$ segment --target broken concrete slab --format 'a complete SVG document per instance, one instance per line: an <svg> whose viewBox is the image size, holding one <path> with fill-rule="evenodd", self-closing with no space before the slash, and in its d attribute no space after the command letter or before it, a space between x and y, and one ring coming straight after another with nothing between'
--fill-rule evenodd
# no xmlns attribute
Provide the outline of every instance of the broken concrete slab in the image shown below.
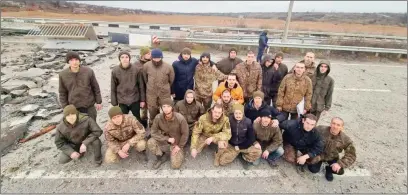
<svg viewBox="0 0 408 195"><path fill-rule="evenodd" d="M61 110L56 110L50 111L46 109L40 109L34 117L34 119L49 119L49 118L58 114L62 113L63 110L59 109Z"/></svg>
<svg viewBox="0 0 408 195"><path fill-rule="evenodd" d="M24 135L28 130L28 125L25 123L21 124L19 124L14 126L13 128L9 128L6 130L2 130L1 136L0 139L0 150L2 154L4 154L8 152L9 148L18 142L18 140L19 140L24 137Z"/></svg>
<svg viewBox="0 0 408 195"><path fill-rule="evenodd" d="M34 104L29 104L25 106L20 109L21 112L26 113L36 112L39 108L39 106Z"/></svg>
<svg viewBox="0 0 408 195"><path fill-rule="evenodd" d="M21 96L23 97L19 97L15 98L8 102L8 104L19 104L24 102L28 100L28 96Z"/></svg>
<svg viewBox="0 0 408 195"><path fill-rule="evenodd" d="M89 56L84 59L86 60L84 60L86 65L89 65L94 63L95 62L99 61L101 59L99 57L95 56Z"/></svg>
<svg viewBox="0 0 408 195"><path fill-rule="evenodd" d="M56 56L56 55L52 53L48 53L50 54L46 54L43 58L43 61L47 62L51 62L51 61L55 60Z"/></svg>
<svg viewBox="0 0 408 195"><path fill-rule="evenodd" d="M43 79L40 77L36 77L33 79L36 83L38 88L40 88L45 84L46 84L44 80L45 79Z"/></svg>
<svg viewBox="0 0 408 195"><path fill-rule="evenodd" d="M34 89L30 89L28 93L30 96L43 98L48 97L48 94L47 93L43 93L43 89L41 88L32 88Z"/></svg>
<svg viewBox="0 0 408 195"><path fill-rule="evenodd" d="M115 52L116 50L116 48L114 47L108 47L104 48L98 51L93 55L95 55L99 57L103 57L111 54Z"/></svg>
<svg viewBox="0 0 408 195"><path fill-rule="evenodd" d="M19 72L15 73L15 77L18 78L27 78L38 77L42 75L47 73L49 71L39 68L31 68L25 71L21 72Z"/></svg>
<svg viewBox="0 0 408 195"><path fill-rule="evenodd" d="M15 120L10 123L10 127L14 127L22 124L28 124L32 118L33 118L34 114L31 114L27 115L21 118Z"/></svg>
<svg viewBox="0 0 408 195"><path fill-rule="evenodd" d="M45 109L50 110L54 110L58 109L62 110L60 106L56 104L48 104L50 105L46 105L45 108Z"/></svg>
<svg viewBox="0 0 408 195"><path fill-rule="evenodd" d="M98 49L99 43L97 40L48 40L44 45L42 48L45 49L53 50L58 49L76 50L95 51L97 47Z"/></svg>
<svg viewBox="0 0 408 195"><path fill-rule="evenodd" d="M27 90L25 89L21 89L23 90L14 90L9 93L14 97L20 97L24 95Z"/></svg>
<svg viewBox="0 0 408 195"><path fill-rule="evenodd" d="M61 63L58 61L54 61L50 62L47 62L40 64L35 65L35 67L43 69L58 69L62 67Z"/></svg>
<svg viewBox="0 0 408 195"><path fill-rule="evenodd" d="M32 81L21 80L17 79L12 79L14 80L9 80L3 84L2 84L1 88L7 93L9 93L14 90L17 90L30 88L34 88L38 85Z"/></svg>
<svg viewBox="0 0 408 195"><path fill-rule="evenodd" d="M6 103L7 103L12 100L12 99L11 95L1 95L1 105L5 104Z"/></svg>
<svg viewBox="0 0 408 195"><path fill-rule="evenodd" d="M52 118L44 123L43 127L45 127L53 125L58 125L61 121L63 118L63 114L59 114L52 117Z"/></svg>

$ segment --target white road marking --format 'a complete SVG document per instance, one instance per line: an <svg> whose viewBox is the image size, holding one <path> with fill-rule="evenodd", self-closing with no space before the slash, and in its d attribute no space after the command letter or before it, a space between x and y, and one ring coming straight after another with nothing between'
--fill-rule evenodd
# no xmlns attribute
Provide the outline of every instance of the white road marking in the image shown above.
<svg viewBox="0 0 408 195"><path fill-rule="evenodd" d="M358 168L359 169L353 169L351 170L345 169L345 171L343 175L337 175L333 174L335 178L336 177L369 177L371 176L371 172L370 171L366 169L362 169ZM325 175L325 171L324 169L318 173L317 174L324 177Z"/></svg>
<svg viewBox="0 0 408 195"><path fill-rule="evenodd" d="M355 88L334 88L334 90L350 91L358 91L373 92L391 92L391 90L385 89L371 89Z"/></svg>
<svg viewBox="0 0 408 195"><path fill-rule="evenodd" d="M176 178L193 178L197 179L202 178L264 178L269 177L276 176L280 173L276 170L207 170L90 170L85 172L71 171L65 172L63 171L55 172L44 170L34 170L26 174L25 172L21 172L18 174L9 178L14 179L85 179L108 178L128 178L151 179Z"/></svg>
<svg viewBox="0 0 408 195"><path fill-rule="evenodd" d="M360 66L373 67L377 67L392 68L407 68L407 66L401 65L378 65L362 64L339 64L335 63L331 65L347 66Z"/></svg>

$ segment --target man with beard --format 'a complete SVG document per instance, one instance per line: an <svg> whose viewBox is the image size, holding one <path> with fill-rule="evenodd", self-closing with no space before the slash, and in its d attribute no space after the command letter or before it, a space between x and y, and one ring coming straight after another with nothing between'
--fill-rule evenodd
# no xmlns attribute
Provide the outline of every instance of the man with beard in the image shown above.
<svg viewBox="0 0 408 195"><path fill-rule="evenodd" d="M225 89L222 93L221 97L222 98L218 99L217 104L218 104L222 105L225 117L226 116L230 116L228 115L233 114L233 108L232 108L234 104L240 104L236 102L233 101L231 97L231 92L227 89Z"/></svg>
<svg viewBox="0 0 408 195"><path fill-rule="evenodd" d="M171 98L171 86L174 80L174 71L172 67L168 64L163 61L163 52L159 49L153 49L151 52L152 61L147 62L143 66L143 78L146 84L146 96L147 102L150 118L149 126L152 126L153 120L159 112L159 107L162 100L167 98Z"/></svg>
<svg viewBox="0 0 408 195"><path fill-rule="evenodd" d="M191 132L195 124L198 120L200 116L204 114L205 112L203 105L199 102L195 100L195 92L192 90L188 89L185 94L185 96L184 100L180 101L178 101L174 107L174 111L179 113L183 115L187 121L189 128L190 132Z"/></svg>
<svg viewBox="0 0 408 195"><path fill-rule="evenodd" d="M137 68L143 69L143 65L147 62L151 60L151 52L149 48L147 47L142 47L140 50L140 55L138 60L134 63ZM141 113L140 116L142 125L146 128L148 127L148 121L147 123L148 117L148 111L147 107L146 102L145 102L144 106L139 109L141 109ZM142 83L144 91L141 94L145 96L144 98L146 101L146 84L143 78L143 73L141 73L141 77L139 79L139 83Z"/></svg>
<svg viewBox="0 0 408 195"><path fill-rule="evenodd" d="M260 34L259 41L259 45L258 49L257 62L260 62L262 58L263 52L264 54L265 49L269 47L268 44L268 39L267 35L268 31L266 30L265 30Z"/></svg>
<svg viewBox="0 0 408 195"><path fill-rule="evenodd" d="M239 64L238 64L232 72L236 74L240 85L243 89L244 93L244 98L246 104L252 96L253 92L258 90L262 90L262 70L260 65L255 60L255 55L252 51L248 51L246 61Z"/></svg>
<svg viewBox="0 0 408 195"><path fill-rule="evenodd" d="M177 61L174 61L172 65L175 73L175 78L172 87L172 94L174 102L176 103L176 102L184 99L184 96L187 90L190 89L192 90L194 86L194 80L193 78L197 64L198 64L198 60L193 57L191 57L191 49L187 48L184 48L181 52L179 56Z"/></svg>
<svg viewBox="0 0 408 195"><path fill-rule="evenodd" d="M208 112L200 117L199 120L194 127L191 140L191 157L196 158L197 154L201 152L206 145L210 145L212 143L218 145L218 150L215 154L214 161L214 166L220 166L220 159L221 155L225 152L228 144L228 141L231 137L231 129L229 119L223 113L223 107L216 103Z"/></svg>
<svg viewBox="0 0 408 195"><path fill-rule="evenodd" d="M143 159L146 163L148 160L146 153L145 130L139 121L136 120L131 116L123 113L121 108L119 106L115 106L109 109L108 114L111 120L107 122L104 132L106 141L108 146L105 155L105 163L115 163L120 159L124 159L129 157L129 149L134 148L138 152L143 153Z"/></svg>
<svg viewBox="0 0 408 195"><path fill-rule="evenodd" d="M237 81L237 77L235 74L231 73L228 76L226 81L225 82L221 82L216 90L213 95L213 100L216 102L221 103L222 101L220 100L223 91L226 90L230 91L233 102L240 103L238 104L243 104L244 102L243 91L241 87Z"/></svg>
<svg viewBox="0 0 408 195"><path fill-rule="evenodd" d="M311 113L315 115L317 117L317 121L319 120L322 113L325 114L328 112L331 106L332 100L332 96L334 88L334 80L329 76L330 70L330 61L326 60L322 60L317 67L316 72L312 77L313 92L312 99L312 106Z"/></svg>
<svg viewBox="0 0 408 195"><path fill-rule="evenodd" d="M112 69L111 78L111 104L116 107L118 104L124 114L128 114L130 110L140 123L141 122L140 113L140 107L145 107L145 92L143 80L141 71L142 69L130 64L130 54L125 51L121 51L119 55L120 64Z"/></svg>
<svg viewBox="0 0 408 195"><path fill-rule="evenodd" d="M222 80L226 79L226 75L222 74L215 66L213 62L211 61L211 57L209 53L204 52L200 57L200 61L196 68L195 75L194 73L195 84L194 89L195 87L196 96L197 94L196 100L202 103L204 107L205 110L207 110L211 107L212 101L212 85L214 81L218 80Z"/></svg>
<svg viewBox="0 0 408 195"><path fill-rule="evenodd" d="M57 127L55 137L55 145L62 153L60 154L59 163L63 164L67 163L73 159L78 159L83 156L87 151L90 144L93 149L95 166L99 166L102 162L101 147L102 144L99 137L102 133L101 129L98 125L92 118L85 114L78 112L74 105L69 105L64 108L63 113L63 119Z"/></svg>
<svg viewBox="0 0 408 195"><path fill-rule="evenodd" d="M80 66L80 58L78 54L74 52L68 52L66 55L66 62L70 67L64 70L59 73L59 97L60 103L63 108L70 104L74 105L78 110L79 112L88 114L90 117L96 121L97 115L97 110L102 110L102 102L101 93L98 82L96 79L94 72L91 68L84 66L85 67Z"/></svg>
<svg viewBox="0 0 408 195"><path fill-rule="evenodd" d="M186 144L189 134L188 125L186 119L179 113L173 111L173 103L170 99L166 99L162 101L161 108L163 112L157 115L154 120L153 125L151 128L152 133L151 134L152 137L148 140L148 147L151 153L152 153L156 156L156 160L153 165L153 169L157 169L165 162L170 158L171 164L171 168L176 169L180 168L184 159L184 147Z"/></svg>
<svg viewBox="0 0 408 195"><path fill-rule="evenodd" d="M299 62L305 64L306 74L311 79L314 74L316 69L315 62L315 54L312 52L307 52L302 61ZM295 67L293 67L290 72L293 73Z"/></svg>
<svg viewBox="0 0 408 195"><path fill-rule="evenodd" d="M223 59L216 63L217 68L224 74L226 75L230 74L232 70L236 67L236 65L244 61L238 57L237 56L237 49L235 48L231 48L229 51L229 56Z"/></svg>
<svg viewBox="0 0 408 195"><path fill-rule="evenodd" d="M285 76L282 81L278 90L278 98L276 103L277 109L280 113L282 111L285 116L287 120L290 114L290 119L297 119L299 114L304 114L311 109L312 87L312 83L310 78L306 76L305 69L305 64L298 62L295 66L294 72ZM297 105L301 102L304 97L304 105L305 105L303 113L297 113Z"/></svg>
<svg viewBox="0 0 408 195"><path fill-rule="evenodd" d="M262 86L262 91L264 92L265 96L264 102L265 101L269 106L270 104L272 99L273 106L276 106L277 95L278 89L283 78L287 75L288 71L288 69L286 65L282 63L283 54L281 53L277 53L274 60L273 58L272 60L272 56L268 54L264 57L261 64L263 77Z"/></svg>

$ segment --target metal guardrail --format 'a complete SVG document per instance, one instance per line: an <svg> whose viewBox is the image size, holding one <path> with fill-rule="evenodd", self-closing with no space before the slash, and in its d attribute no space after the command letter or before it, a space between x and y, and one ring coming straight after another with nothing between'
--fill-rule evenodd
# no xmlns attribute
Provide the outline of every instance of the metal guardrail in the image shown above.
<svg viewBox="0 0 408 195"><path fill-rule="evenodd" d="M134 27L148 26L149 28L160 29L161 27L165 28L169 28L169 30L181 30L187 31L191 29L197 28L201 28L222 29L233 31L240 31L247 32L245 31L260 32L264 29L250 28L237 28L231 27L209 26L183 25L173 24L156 24L140 23L118 22L99 21L79 20L60 19L40 18L28 18L6 17L1 17L1 21L21 22L30 23L82 23L91 24L95 26L102 24L107 27L110 25L114 25L115 27L136 28ZM380 39L403 40L407 40L407 37L366 34L344 33L325 32L307 31L289 31L288 34L302 34L312 36L333 36L348 37L371 38ZM282 33L284 30L272 29L267 29L273 33Z"/></svg>

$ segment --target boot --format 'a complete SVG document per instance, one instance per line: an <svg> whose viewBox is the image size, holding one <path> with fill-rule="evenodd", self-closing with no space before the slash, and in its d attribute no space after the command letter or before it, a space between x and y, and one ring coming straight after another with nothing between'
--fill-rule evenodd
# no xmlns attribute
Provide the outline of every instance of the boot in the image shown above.
<svg viewBox="0 0 408 195"><path fill-rule="evenodd" d="M148 158L146 150L145 150L141 152L142 156L142 159L146 162L148 162Z"/></svg>
<svg viewBox="0 0 408 195"><path fill-rule="evenodd" d="M325 170L326 168L325 179L326 177L327 181L331 181L329 182L333 181L334 177L333 176L332 168L330 166L326 166Z"/></svg>
<svg viewBox="0 0 408 195"><path fill-rule="evenodd" d="M215 166L217 167L220 166L220 163L219 163L221 155L220 156L220 152L215 152L214 165Z"/></svg>
<svg viewBox="0 0 408 195"><path fill-rule="evenodd" d="M164 153L163 154L162 156L156 156L156 158L157 158L155 162L154 161L153 169L158 169L162 164L168 160L168 155Z"/></svg>
<svg viewBox="0 0 408 195"><path fill-rule="evenodd" d="M239 158L242 164L244 169L247 170L251 169L250 168L250 163L243 158L242 157L242 156Z"/></svg>
<svg viewBox="0 0 408 195"><path fill-rule="evenodd" d="M275 168L279 166L278 165L276 161L275 160L271 160L267 159L267 161L271 168Z"/></svg>
<svg viewBox="0 0 408 195"><path fill-rule="evenodd" d="M305 171L305 165L296 164L297 172L300 173L304 173Z"/></svg>

